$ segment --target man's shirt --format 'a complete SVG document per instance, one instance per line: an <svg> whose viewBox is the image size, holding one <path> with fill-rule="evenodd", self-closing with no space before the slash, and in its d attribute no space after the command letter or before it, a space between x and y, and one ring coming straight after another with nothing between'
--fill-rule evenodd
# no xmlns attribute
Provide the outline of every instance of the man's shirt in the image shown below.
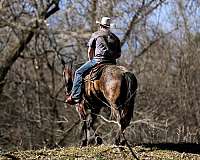
<svg viewBox="0 0 200 160"><path fill-rule="evenodd" d="M93 58L98 62L100 62L108 60L114 61L121 56L121 50L120 41L118 37L113 33L109 31L101 31L101 30L92 34L92 35L87 45L95 50L95 54Z"/></svg>

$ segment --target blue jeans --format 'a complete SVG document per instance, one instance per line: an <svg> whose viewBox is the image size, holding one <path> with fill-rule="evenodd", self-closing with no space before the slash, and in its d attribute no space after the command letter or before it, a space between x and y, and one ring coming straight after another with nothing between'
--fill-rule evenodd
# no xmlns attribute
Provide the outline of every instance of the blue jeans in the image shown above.
<svg viewBox="0 0 200 160"><path fill-rule="evenodd" d="M88 61L79 68L76 70L74 79L73 84L72 91L71 95L73 99L78 100L81 98L81 93L82 83L82 79L84 74L89 71L97 64L96 60L93 59Z"/></svg>

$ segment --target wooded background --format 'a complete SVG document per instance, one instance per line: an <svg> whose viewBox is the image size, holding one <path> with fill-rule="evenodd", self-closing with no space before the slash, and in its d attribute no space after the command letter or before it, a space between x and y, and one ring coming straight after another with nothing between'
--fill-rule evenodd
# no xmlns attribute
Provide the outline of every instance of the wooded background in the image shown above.
<svg viewBox="0 0 200 160"><path fill-rule="evenodd" d="M131 143L180 143L184 142L191 143L200 143L200 137L200 15L200 4L199 0L93 0L0 0L0 150L25 149L31 149L47 147L78 145L79 141L81 123L75 108L64 105L64 83L62 75L62 65L58 55L63 54L74 59L75 64L87 61L87 43L92 33L97 30L96 20L100 20L104 15L112 18L115 25L111 30L120 37L122 49L122 56L117 63L126 67L136 75L139 83L133 121L126 131L126 135ZM104 123L100 126L105 143L111 143L115 126Z"/></svg>

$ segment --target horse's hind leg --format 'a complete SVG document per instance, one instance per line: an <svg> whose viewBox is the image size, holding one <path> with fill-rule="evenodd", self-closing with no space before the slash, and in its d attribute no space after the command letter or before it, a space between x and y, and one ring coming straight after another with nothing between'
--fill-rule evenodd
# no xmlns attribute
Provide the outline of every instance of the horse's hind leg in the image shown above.
<svg viewBox="0 0 200 160"><path fill-rule="evenodd" d="M112 118L113 118L117 121L118 129L117 127L117 132L115 138L115 145L123 145L121 144L122 132L121 117L121 111L117 106L116 104L111 104L111 114Z"/></svg>
<svg viewBox="0 0 200 160"><path fill-rule="evenodd" d="M115 140L115 144L118 145L124 145L126 144L126 140L124 134L125 130L130 123L131 119L133 115L133 107L131 106L125 106L124 108L120 108L115 110L115 114L117 119L118 125L118 129L117 136Z"/></svg>

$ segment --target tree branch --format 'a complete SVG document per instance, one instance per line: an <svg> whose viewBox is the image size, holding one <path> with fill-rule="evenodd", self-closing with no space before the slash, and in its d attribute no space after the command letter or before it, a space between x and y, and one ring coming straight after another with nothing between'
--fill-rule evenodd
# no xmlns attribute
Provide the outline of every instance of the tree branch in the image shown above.
<svg viewBox="0 0 200 160"><path fill-rule="evenodd" d="M24 39L20 41L12 51L7 55L2 56L0 59L1 64L0 66L0 94L1 94L3 87L5 83L1 83L2 82L3 82L7 73L11 67L15 62L20 55L21 51L22 53L23 51L29 42L30 42L34 35L36 30L40 27L40 21L39 23L37 19L36 22L36 26L32 27L32 28L27 34ZM57 11L59 10L59 1L61 0L53 0L50 6L46 8L46 10L41 14L39 18L43 19L47 19L48 18L52 15ZM49 10L49 8L54 5L54 7L53 8Z"/></svg>
<svg viewBox="0 0 200 160"><path fill-rule="evenodd" d="M160 0L158 4L157 4L153 7L152 8L150 7L151 5L155 0L151 0L148 4L145 4L144 0L141 6L142 7L139 7L135 14L132 18L128 26L128 28L123 37L121 41L121 46L123 46L124 45L126 41L129 37L134 26L142 19L146 16L150 14L151 13L163 3L167 0Z"/></svg>
<svg viewBox="0 0 200 160"><path fill-rule="evenodd" d="M161 39L162 39L174 32L174 31L178 29L176 28L171 31L164 34L153 40L151 40L149 44L148 45L148 46L144 47L146 48L143 48L141 52L136 56L134 57L138 57L142 55L150 49L148 48L150 48Z"/></svg>

